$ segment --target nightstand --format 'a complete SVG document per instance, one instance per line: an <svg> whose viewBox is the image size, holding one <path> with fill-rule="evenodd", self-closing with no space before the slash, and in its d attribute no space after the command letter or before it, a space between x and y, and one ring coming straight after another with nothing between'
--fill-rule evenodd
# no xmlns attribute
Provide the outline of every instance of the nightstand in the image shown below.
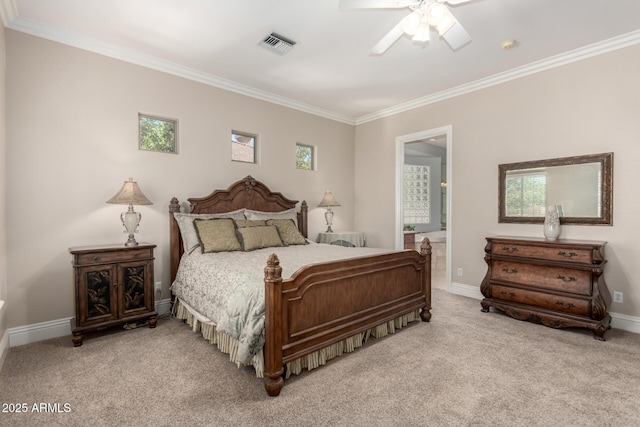
<svg viewBox="0 0 640 427"><path fill-rule="evenodd" d="M344 232L334 232L330 233L324 232L318 234L317 242L351 247L362 247L366 246L366 237L365 233L361 232L353 231L346 231Z"/></svg>
<svg viewBox="0 0 640 427"><path fill-rule="evenodd" d="M150 328L155 328L157 320L157 313L154 306L154 249L156 245L142 243L137 246L128 247L121 245L76 247L68 250L72 254L75 282L75 319L71 319L72 339L74 346L82 345L85 332L94 331L108 327L147 320Z"/></svg>

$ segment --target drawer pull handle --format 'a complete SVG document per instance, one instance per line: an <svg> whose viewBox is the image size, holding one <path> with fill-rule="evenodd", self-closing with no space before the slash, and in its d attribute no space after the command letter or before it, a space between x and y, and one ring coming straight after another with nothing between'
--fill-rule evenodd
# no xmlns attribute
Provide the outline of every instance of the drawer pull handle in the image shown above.
<svg viewBox="0 0 640 427"><path fill-rule="evenodd" d="M98 261L99 257L98 256L94 256L93 259L93 261Z"/></svg>
<svg viewBox="0 0 640 427"><path fill-rule="evenodd" d="M575 304L571 303L566 303L566 307L570 308L574 308L575 306ZM561 301L557 301L556 304L561 306L565 306L565 303Z"/></svg>
<svg viewBox="0 0 640 427"><path fill-rule="evenodd" d="M571 276L567 278L567 277L560 275L558 275L557 279L559 279L565 282L570 282L577 281L577 279L575 277Z"/></svg>
<svg viewBox="0 0 640 427"><path fill-rule="evenodd" d="M560 251L559 250L558 255L566 258L570 258L578 256L579 255L575 252L570 252L568 253L564 251Z"/></svg>
<svg viewBox="0 0 640 427"><path fill-rule="evenodd" d="M518 248L516 247L504 247L503 246L502 251L510 253L517 252L518 250Z"/></svg>
<svg viewBox="0 0 640 427"><path fill-rule="evenodd" d="M514 268L509 268L505 267L501 270L504 272L508 274L514 274L518 273L518 270Z"/></svg>

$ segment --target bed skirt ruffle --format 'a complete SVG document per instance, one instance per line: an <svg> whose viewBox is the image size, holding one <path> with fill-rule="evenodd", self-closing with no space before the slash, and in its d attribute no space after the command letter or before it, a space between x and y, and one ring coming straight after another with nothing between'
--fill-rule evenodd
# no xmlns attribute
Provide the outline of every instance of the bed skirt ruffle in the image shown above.
<svg viewBox="0 0 640 427"><path fill-rule="evenodd" d="M416 310L341 341L316 351L286 364L285 370L287 379L291 375L296 375L305 370L312 370L325 364L330 360L345 353L349 353L360 347L372 337L379 338L395 333L396 329L400 329L412 322L420 320L419 310ZM216 345L221 352L229 355L229 359L239 367L248 366L253 366L258 378L264 378L264 357L262 348L247 364L240 363L237 358L238 340L223 332L219 332L213 322L179 299L176 299L172 310L173 317L183 320L190 326L194 332L200 332L211 344Z"/></svg>

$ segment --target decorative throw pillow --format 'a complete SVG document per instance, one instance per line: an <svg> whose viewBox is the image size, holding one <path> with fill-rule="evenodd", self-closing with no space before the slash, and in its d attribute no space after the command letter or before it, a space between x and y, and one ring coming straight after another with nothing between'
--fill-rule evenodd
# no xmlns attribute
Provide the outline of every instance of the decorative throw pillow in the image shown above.
<svg viewBox="0 0 640 427"><path fill-rule="evenodd" d="M276 226L256 226L254 227L246 227L237 229L241 238L244 251L249 251L269 247L281 247L283 244L280 238Z"/></svg>
<svg viewBox="0 0 640 427"><path fill-rule="evenodd" d="M285 245L301 245L309 243L300 232L294 222L290 219L272 219L266 221L266 225L272 225L276 227L278 231L279 235L281 239Z"/></svg>
<svg viewBox="0 0 640 427"><path fill-rule="evenodd" d="M258 220L281 219L290 219L294 221L297 226L297 212L295 208L291 208L291 209L283 211L277 212L269 212L257 211L246 209L245 212L246 219L251 220Z"/></svg>
<svg viewBox="0 0 640 427"><path fill-rule="evenodd" d="M193 221L197 219L228 218L241 220L245 220L244 213L244 209L238 210L226 213L204 214L174 213L174 217L178 224L183 242L184 250L186 253L190 253L196 248L200 246L200 241L194 226Z"/></svg>
<svg viewBox="0 0 640 427"><path fill-rule="evenodd" d="M226 218L215 218L213 219L196 219L193 221L202 249L203 253L231 251L237 251L242 249L235 232L236 228L232 219Z"/></svg>
<svg viewBox="0 0 640 427"><path fill-rule="evenodd" d="M244 220L235 220L235 225L236 223L237 228L243 228L250 227L263 226L267 225L265 220L246 220L242 219Z"/></svg>

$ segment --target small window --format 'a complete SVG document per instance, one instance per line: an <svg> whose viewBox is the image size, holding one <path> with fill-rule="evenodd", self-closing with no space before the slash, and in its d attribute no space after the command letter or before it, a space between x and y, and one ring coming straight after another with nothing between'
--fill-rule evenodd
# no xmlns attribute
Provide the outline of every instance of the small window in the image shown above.
<svg viewBox="0 0 640 427"><path fill-rule="evenodd" d="M250 134L232 131L231 137L232 147L232 161L236 161L250 163L256 163L255 147L256 141L256 136Z"/></svg>
<svg viewBox="0 0 640 427"><path fill-rule="evenodd" d="M177 120L157 117L139 114L139 149L144 150L168 153L177 153L177 128L178 124Z"/></svg>
<svg viewBox="0 0 640 427"><path fill-rule="evenodd" d="M296 146L296 165L297 169L310 170L314 170L314 147L297 143Z"/></svg>

